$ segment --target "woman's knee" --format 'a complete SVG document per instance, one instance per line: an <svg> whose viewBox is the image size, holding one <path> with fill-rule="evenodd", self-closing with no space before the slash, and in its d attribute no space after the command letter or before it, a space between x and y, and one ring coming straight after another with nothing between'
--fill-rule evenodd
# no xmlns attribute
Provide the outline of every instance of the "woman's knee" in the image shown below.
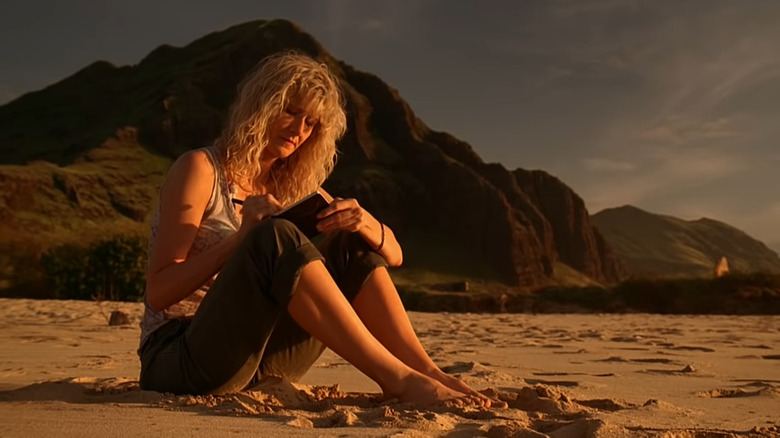
<svg viewBox="0 0 780 438"><path fill-rule="evenodd" d="M322 252L331 258L336 259L352 257L359 257L371 251L371 249L362 237L357 233L340 230L328 234L322 242L318 246Z"/></svg>
<svg viewBox="0 0 780 438"><path fill-rule="evenodd" d="M375 269L387 266L385 259L372 249L358 233L337 232L328 236L319 249L326 260L326 265L332 276L349 300L356 296L363 284Z"/></svg>
<svg viewBox="0 0 780 438"><path fill-rule="evenodd" d="M268 218L260 222L249 231L245 240L249 242L256 247L266 248L270 246L275 246L281 248L290 245L297 247L309 241L307 237L291 222L287 220L278 218Z"/></svg>

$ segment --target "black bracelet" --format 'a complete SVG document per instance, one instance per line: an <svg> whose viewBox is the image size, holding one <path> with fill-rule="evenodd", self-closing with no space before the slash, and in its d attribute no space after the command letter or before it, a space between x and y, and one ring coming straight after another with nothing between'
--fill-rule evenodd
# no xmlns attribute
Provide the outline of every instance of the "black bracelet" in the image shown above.
<svg viewBox="0 0 780 438"><path fill-rule="evenodd" d="M380 222L381 234L381 239L379 244L375 249L377 252L381 250L385 242L385 230L384 226L382 222Z"/></svg>

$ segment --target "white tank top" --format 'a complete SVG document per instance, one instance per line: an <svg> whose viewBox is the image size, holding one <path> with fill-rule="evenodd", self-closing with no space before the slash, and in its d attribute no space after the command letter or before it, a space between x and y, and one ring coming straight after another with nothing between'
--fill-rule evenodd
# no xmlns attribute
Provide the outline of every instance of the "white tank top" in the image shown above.
<svg viewBox="0 0 780 438"><path fill-rule="evenodd" d="M213 147L207 147L200 150L205 151L210 160L214 170L215 177L212 192L188 256L193 256L206 250L236 232L240 226L240 221L230 199L230 194L228 185L219 156ZM141 336L140 345L142 346L151 333L166 323L169 319L192 317L195 313L200 303L218 274L215 275L190 295L182 300L161 311L156 311L149 306L148 301L144 297L145 311L141 324ZM149 254L152 253L154 242L159 224L159 202L152 219L149 243Z"/></svg>

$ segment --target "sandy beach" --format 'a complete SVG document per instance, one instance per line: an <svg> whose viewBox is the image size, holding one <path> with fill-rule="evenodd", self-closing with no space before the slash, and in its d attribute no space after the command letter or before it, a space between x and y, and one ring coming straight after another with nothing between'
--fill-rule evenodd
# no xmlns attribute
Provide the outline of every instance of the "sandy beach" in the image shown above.
<svg viewBox="0 0 780 438"><path fill-rule="evenodd" d="M329 350L299 384L293 384L269 379L251 390L228 396L179 396L139 390L137 380L139 365L136 354L142 305L126 303L0 299L0 437L75 436L241 436L544 437L679 437L780 436L780 316L673 316L638 314L605 315L561 314L410 314L424 345L439 365L485 393L508 402L509 409L485 409L436 406L427 408L379 400L377 386ZM130 325L108 326L108 314L116 309L126 311L133 319Z"/></svg>

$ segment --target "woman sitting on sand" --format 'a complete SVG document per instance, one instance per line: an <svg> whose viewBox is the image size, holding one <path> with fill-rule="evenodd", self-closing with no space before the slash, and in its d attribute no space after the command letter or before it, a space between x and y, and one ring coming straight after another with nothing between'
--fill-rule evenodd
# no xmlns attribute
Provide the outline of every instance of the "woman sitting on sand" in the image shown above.
<svg viewBox="0 0 780 438"><path fill-rule="evenodd" d="M385 397L426 404L452 399L488 406L492 401L439 369L422 348L385 267L402 263L402 250L391 229L363 209L355 199L329 198L330 205L320 213L317 229L327 235L318 249L291 222L269 216L320 187L335 165L335 142L346 130L346 119L337 82L324 65L302 55L288 53L267 58L241 84L226 126L214 146L187 152L174 163L160 191L159 203L152 225L140 354L142 389L191 394L236 392L248 387L267 374L295 381L303 375L327 346L379 384ZM243 205L233 206L232 197L244 200Z"/></svg>

